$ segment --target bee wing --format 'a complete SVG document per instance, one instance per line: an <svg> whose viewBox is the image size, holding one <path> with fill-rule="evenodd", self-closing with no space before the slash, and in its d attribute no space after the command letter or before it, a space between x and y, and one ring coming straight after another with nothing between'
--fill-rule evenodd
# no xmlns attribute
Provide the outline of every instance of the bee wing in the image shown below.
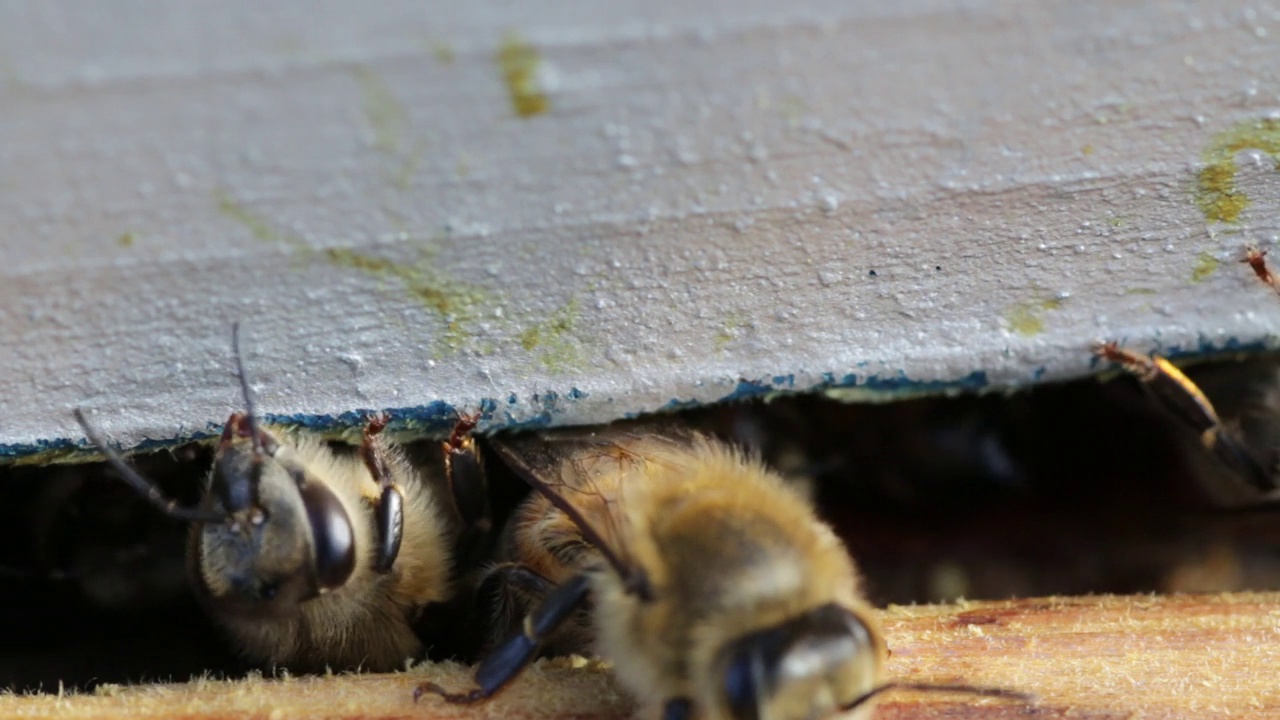
<svg viewBox="0 0 1280 720"><path fill-rule="evenodd" d="M581 455L592 453L592 448L618 448L619 444L595 433L560 433L537 436L527 440L512 441L494 437L489 439L490 446L515 473L572 521L587 542L597 549L622 580L627 589L647 601L652 599L652 591L645 570L631 560L625 548L615 548L570 499L571 492L593 489L592 473L583 467ZM579 489L563 479L566 471L573 472L584 487ZM614 507L606 513L607 523L618 523L620 514ZM610 533L614 537L622 537L622 533Z"/></svg>
<svg viewBox="0 0 1280 720"><path fill-rule="evenodd" d="M664 464L662 457L674 455L668 451L690 446L706 439L706 434L691 427L673 424L668 418L645 418L618 422L599 430L587 430L572 428L545 431L538 436L548 451L557 453L562 458L590 458L605 455L637 463Z"/></svg>
<svg viewBox="0 0 1280 720"><path fill-rule="evenodd" d="M560 454L588 446L603 447L626 445L640 440L676 443L688 443L701 434L693 428L675 424L670 418L659 416L617 421L602 429L564 428L545 430L518 440L513 439L509 441L512 445L529 446L537 444L555 446Z"/></svg>

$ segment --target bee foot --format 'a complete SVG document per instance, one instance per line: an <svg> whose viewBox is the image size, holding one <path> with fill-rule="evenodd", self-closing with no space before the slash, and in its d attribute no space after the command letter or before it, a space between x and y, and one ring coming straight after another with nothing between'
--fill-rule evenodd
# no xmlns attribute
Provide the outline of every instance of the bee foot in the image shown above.
<svg viewBox="0 0 1280 720"><path fill-rule="evenodd" d="M368 417L363 436L366 441L379 434L384 430L389 422L389 415L381 411L373 413Z"/></svg>

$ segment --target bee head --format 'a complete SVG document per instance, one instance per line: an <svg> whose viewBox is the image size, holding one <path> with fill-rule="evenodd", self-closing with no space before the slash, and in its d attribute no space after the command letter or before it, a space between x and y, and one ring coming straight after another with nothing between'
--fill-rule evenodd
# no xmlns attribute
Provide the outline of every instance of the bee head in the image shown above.
<svg viewBox="0 0 1280 720"><path fill-rule="evenodd" d="M355 567L355 547L351 520L341 502L326 485L315 478L271 432L251 421L251 416L237 413L229 419L218 447L208 485L205 504L224 518L220 521L197 524L196 572L206 594L223 608L255 613L286 613L296 610L298 604L347 583Z"/></svg>
<svg viewBox="0 0 1280 720"><path fill-rule="evenodd" d="M244 611L252 614L296 612L298 604L344 585L355 570L355 541L351 519L339 498L295 457L290 449L256 421L253 395L243 367L238 322L232 332L233 354L246 412L232 414L225 425L200 507L183 507L142 476L105 442L78 407L72 413L92 444L102 452L126 484L170 518L192 522L192 551L187 555L197 595L229 612Z"/></svg>
<svg viewBox="0 0 1280 720"><path fill-rule="evenodd" d="M860 617L841 605L831 603L813 609L778 625L753 632L730 643L719 653L717 669L722 716L736 720L816 720L830 716L860 702L876 689L883 663L883 644Z"/></svg>

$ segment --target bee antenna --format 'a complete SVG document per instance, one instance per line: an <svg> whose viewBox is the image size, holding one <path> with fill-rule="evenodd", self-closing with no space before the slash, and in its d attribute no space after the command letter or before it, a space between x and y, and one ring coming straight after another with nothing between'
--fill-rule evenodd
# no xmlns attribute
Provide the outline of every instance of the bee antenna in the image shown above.
<svg viewBox="0 0 1280 720"><path fill-rule="evenodd" d="M603 538L595 528L573 504L557 491L523 458L504 442L496 438L490 438L489 445L504 461L511 470L550 502L552 506L567 516L589 544L596 548L624 582L627 594L634 594L643 602L651 602L656 598L646 573L640 568L624 560Z"/></svg>
<svg viewBox="0 0 1280 720"><path fill-rule="evenodd" d="M166 515L177 520L211 523L219 523L225 520L224 515L215 511L183 507L175 500L167 497L152 483L143 477L134 469L115 451L111 449L92 427L80 408L75 408L72 413L90 441L107 459L124 481Z"/></svg>
<svg viewBox="0 0 1280 720"><path fill-rule="evenodd" d="M244 366L240 340L240 325L237 320L232 327L232 347L237 376L242 393L249 432L254 449L255 459L260 459L263 453L263 446L258 430L257 414L253 395Z"/></svg>
<svg viewBox="0 0 1280 720"><path fill-rule="evenodd" d="M883 684L868 691L840 709L841 712L848 712L864 704L879 695L897 690L955 693L997 698L1033 704L1039 699L1033 694L1001 688L959 684L943 684L891 682Z"/></svg>

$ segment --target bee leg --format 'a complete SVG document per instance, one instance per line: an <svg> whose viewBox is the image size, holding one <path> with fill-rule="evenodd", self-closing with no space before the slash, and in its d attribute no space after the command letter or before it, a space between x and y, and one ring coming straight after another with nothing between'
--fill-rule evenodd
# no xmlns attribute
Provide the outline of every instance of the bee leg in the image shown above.
<svg viewBox="0 0 1280 720"><path fill-rule="evenodd" d="M388 466L385 449L378 437L387 424L387 418L380 414L370 419L364 430L360 454L371 475L380 487L380 495L376 507L376 524L380 539L375 560L375 571L382 573L388 572L397 558L402 541L404 520L403 513L404 498L401 490L396 484Z"/></svg>
<svg viewBox="0 0 1280 720"><path fill-rule="evenodd" d="M481 457L475 438L471 434L477 423L479 415L461 417L443 446L446 475L460 519L468 529L485 535L493 528L487 481Z"/></svg>
<svg viewBox="0 0 1280 720"><path fill-rule="evenodd" d="M1215 428L1202 434L1202 441L1218 458L1241 474L1255 488L1265 493L1273 493L1277 488L1276 479L1233 437L1222 428Z"/></svg>
<svg viewBox="0 0 1280 720"><path fill-rule="evenodd" d="M425 693L440 694L448 703L469 704L483 701L494 695L518 675L537 655L543 640L569 618L588 597L590 588L589 577L580 573L555 589L536 610L525 617L522 631L510 638L482 661L475 673L476 688L464 693L450 693L434 683L427 682L420 685L414 691L415 702Z"/></svg>
<svg viewBox="0 0 1280 720"><path fill-rule="evenodd" d="M1151 361L1152 373L1142 378L1159 400L1189 428L1199 434L1202 445L1259 490L1266 491L1276 488L1270 475L1235 438L1222 423L1214 407L1196 384L1176 367L1162 357L1152 357Z"/></svg>
<svg viewBox="0 0 1280 720"><path fill-rule="evenodd" d="M428 659L452 659L474 664L485 657L506 640L522 630L523 620L530 610L539 607L556 588L555 584L524 564L506 562L487 567L479 571L475 579L464 582L465 590L458 593L436 612L425 612L415 628L421 637L431 637L436 641L428 653ZM540 655L567 654L548 651L548 645L558 645L556 638L563 633L559 630L544 642ZM577 643L568 652L576 651L585 643ZM586 628L588 617L577 623Z"/></svg>
<svg viewBox="0 0 1280 720"><path fill-rule="evenodd" d="M1114 343L1106 343L1095 348L1095 353L1122 366L1125 370L1138 377L1164 407L1181 421L1185 426L1199 434L1202 445L1256 488L1264 492L1276 489L1276 484L1268 470L1262 466L1224 426L1212 404L1197 385L1179 369L1163 357L1146 356L1117 348Z"/></svg>
<svg viewBox="0 0 1280 720"><path fill-rule="evenodd" d="M689 720L693 715L693 709L692 702L689 698L681 697L667 699L663 705L662 720Z"/></svg>
<svg viewBox="0 0 1280 720"><path fill-rule="evenodd" d="M524 564L512 562L507 562L492 567L485 571L476 588L477 610L484 615L484 623L489 629L485 650L491 650L503 641L521 631L524 619L532 609L538 607L557 589L553 583Z"/></svg>

